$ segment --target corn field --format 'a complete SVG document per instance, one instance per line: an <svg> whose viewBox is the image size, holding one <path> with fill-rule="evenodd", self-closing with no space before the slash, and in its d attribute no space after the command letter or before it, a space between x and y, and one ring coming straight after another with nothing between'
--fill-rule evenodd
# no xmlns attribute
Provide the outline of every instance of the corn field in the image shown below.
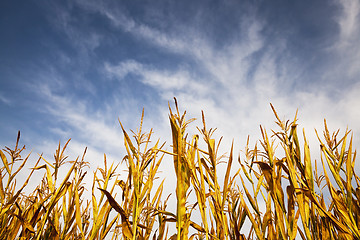
<svg viewBox="0 0 360 240"><path fill-rule="evenodd" d="M230 155L225 157L219 153L220 139L213 139L214 128L207 127L202 113L202 125L195 136L188 136L187 128L194 119L188 119L185 112L180 112L175 98L175 107L169 107L169 117L172 140L170 150L165 150L165 143L151 141L153 132L143 132L142 125L144 116L143 112L138 130L129 133L119 120L126 151L121 161L109 163L104 155L104 167L93 172L92 183L84 181L88 164L85 154L76 159L68 159L65 153L69 141L56 149L53 160L46 159L41 155L32 167L27 164L30 155L23 156L24 146L19 146L20 132L14 148L5 147L1 150L0 181L0 239L133 239L174 239L178 240L191 239L234 239L238 240L249 239L360 239L360 180L354 168L356 153L352 146L353 137L348 129L341 137L338 131L330 133L325 122L323 134L316 132L320 147L320 159L311 159L309 145L304 131L299 134L296 115L293 121L282 121L273 107L277 129L269 131L261 127L262 137L254 147L249 147L249 141L242 156L234 157L233 145L228 147ZM172 162L176 177L175 185L176 211L168 210L169 193L164 192L164 180L157 177L161 163L169 158ZM41 182L28 195L24 190L34 174L43 174ZM122 164L128 169L125 178L119 178L118 168ZM20 172L30 168L30 173L24 181L18 177ZM91 192L91 199L84 199L86 189ZM189 202L189 194L194 194L196 202ZM220 172L219 165L225 163L225 172ZM169 230L171 224L176 225L176 231ZM64 166L69 170L64 174Z"/></svg>

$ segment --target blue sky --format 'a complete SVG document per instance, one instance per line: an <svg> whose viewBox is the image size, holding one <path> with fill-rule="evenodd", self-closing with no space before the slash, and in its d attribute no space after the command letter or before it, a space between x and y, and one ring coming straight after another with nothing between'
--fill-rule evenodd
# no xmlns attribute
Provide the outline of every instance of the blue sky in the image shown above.
<svg viewBox="0 0 360 240"><path fill-rule="evenodd" d="M177 98L182 110L187 110L188 116L199 119L192 126L201 125L201 110L204 110L209 127L218 127L218 134L224 136L225 147L228 152L230 140L234 139L238 149L244 149L246 137L250 134L253 144L260 135L259 124L269 128L276 127L269 103L273 103L281 117L292 119L297 109L300 126L311 139L315 139L314 128L321 130L325 117L331 130L351 128L355 135L355 142L359 147L360 125L360 6L359 0L307 1L232 1L103 1L87 0L59 1L31 0L25 1L5 1L0 2L0 146L14 146L18 129L22 134L22 141L34 154L43 152L49 156L54 152L59 140L63 143L72 137L68 154L81 155L85 146L89 148L87 160L95 167L101 164L103 152L107 154L114 160L122 159L124 152L122 146L122 136L118 118L122 121L126 129L136 129L140 121L141 111L145 108L145 128L154 130L155 136L165 140L169 140L168 102L173 103L173 97Z"/></svg>

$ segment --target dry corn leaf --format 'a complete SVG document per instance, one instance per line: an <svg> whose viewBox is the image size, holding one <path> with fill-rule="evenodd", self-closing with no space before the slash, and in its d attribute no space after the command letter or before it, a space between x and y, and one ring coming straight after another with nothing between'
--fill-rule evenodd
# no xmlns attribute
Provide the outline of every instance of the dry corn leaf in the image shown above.
<svg viewBox="0 0 360 240"><path fill-rule="evenodd" d="M104 189L98 188L100 190L105 194L111 207L119 213L120 213L121 218L122 222L122 230L126 237L130 239L132 239L133 235L128 218L125 212L121 207L115 200L111 195L109 192Z"/></svg>

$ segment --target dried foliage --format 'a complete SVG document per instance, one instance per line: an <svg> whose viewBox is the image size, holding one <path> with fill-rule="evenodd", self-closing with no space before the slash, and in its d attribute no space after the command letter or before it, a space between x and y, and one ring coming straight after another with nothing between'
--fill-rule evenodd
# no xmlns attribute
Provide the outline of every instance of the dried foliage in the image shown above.
<svg viewBox="0 0 360 240"><path fill-rule="evenodd" d="M175 112L169 107L169 116L172 138L172 152L165 151L159 141L152 145L151 139L152 131L144 133L142 129L143 112L139 129L130 137L119 120L123 132L126 155L117 165L109 165L104 154L104 168L98 167L94 173L91 191L92 198L84 202L86 168L88 164L85 160L85 151L81 159L68 160L64 153L70 140L62 147L59 143L52 163L41 155L23 184L18 188L16 179L29 159L29 155L22 159L22 153L25 148L19 146L20 132L14 150L7 147L0 151L1 162L0 169L0 239L178 239L240 239L360 239L360 180L354 169L356 154L352 146L353 138L347 130L343 136L339 137L339 131L330 134L325 121L325 129L322 137L317 134L320 145L321 156L320 161L312 160L307 139L303 131L303 145L300 145L296 115L294 121L281 121L271 104L279 130L273 131L270 137L265 129L261 128L262 138L254 148L246 146L244 159L238 158L238 164L233 157L233 146L230 147L230 154L227 158L218 153L221 140L216 141L212 136L215 130L206 126L204 113L202 117L203 126L199 129L199 135L195 135L189 139L185 129L194 119L186 120L186 112L181 114L175 99ZM163 180L154 185L160 165L165 155L169 155L173 158L176 177L176 213L168 212L167 207L169 196L163 193ZM44 176L38 186L29 194L25 194L24 189L28 184L34 172L44 172ZM125 163L127 170L126 178L119 178L118 166ZM226 172L219 173L219 161L226 162ZM177 232L169 234L169 224L176 223ZM66 164L70 166L67 174L59 174ZM189 196L193 192L196 199L196 203L189 203ZM197 211L202 218L195 219L191 214ZM202 139L206 149L200 149L199 144ZM318 173L317 161L324 171Z"/></svg>

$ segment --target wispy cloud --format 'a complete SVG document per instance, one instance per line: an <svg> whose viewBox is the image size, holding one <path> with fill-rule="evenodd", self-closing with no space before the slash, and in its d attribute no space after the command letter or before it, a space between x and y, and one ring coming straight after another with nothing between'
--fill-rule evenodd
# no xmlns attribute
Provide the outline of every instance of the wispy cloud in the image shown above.
<svg viewBox="0 0 360 240"><path fill-rule="evenodd" d="M6 97L2 95L4 94L0 93L0 101L1 101L6 104L8 105L12 104L11 103L10 99L9 99Z"/></svg>
<svg viewBox="0 0 360 240"><path fill-rule="evenodd" d="M339 36L332 49L335 59L333 68L329 69L331 73L326 75L330 78L335 78L335 81L342 78L342 81L349 81L354 82L354 78L357 82L360 74L359 66L360 64L360 48L357 46L359 41L360 35L360 5L359 1L353 0L339 0L338 3L341 8L340 14L335 18L338 24L339 28Z"/></svg>
<svg viewBox="0 0 360 240"><path fill-rule="evenodd" d="M82 144L83 148L88 147L93 154L100 157L103 153L108 153L115 161L115 157L120 158L120 153L122 149L122 137L119 125L115 116L115 114L110 114L113 119L109 119L109 114L105 111L94 111L87 105L85 101L67 96L61 96L55 93L46 84L41 84L41 86L37 87L37 91L41 92L46 102L43 107L43 111L52 116L51 119L55 121L55 125L62 126L64 127L55 127L50 130L66 139L73 137L77 147ZM103 159L99 159L96 161L100 161Z"/></svg>
<svg viewBox="0 0 360 240"><path fill-rule="evenodd" d="M196 21L190 26L174 19L167 23L170 27L157 26L130 15L124 6L111 6L106 3L79 0L75 3L86 12L99 14L113 25L113 34L125 35L151 48L151 54L168 54L177 59L171 68L166 68L156 61L144 61L140 58L123 56L92 60L97 57L93 52L104 44L102 41L114 37L91 31L79 31L70 12L60 8L57 19L59 31L65 32L70 44L79 52L74 61L68 56L66 66L77 61L88 62L74 73L85 87L89 85L93 96L98 96L102 103L89 109L85 99L77 98L74 93L62 96L55 90L57 86L47 85L41 90L50 100L46 107L49 114L63 122L79 136L79 140L84 141L91 146L102 146L104 152L119 148L122 134L116 129L116 113L120 107L125 114L120 118L133 119L135 113L131 110L136 106L148 106L140 96L133 96L127 91L138 82L147 86L157 105L146 116L151 123L158 123L159 115L164 118L162 123L167 124L167 104L175 95L190 117L200 117L200 111L204 110L211 127L219 127L220 135L224 135L228 142L233 138L241 138L239 146L243 146L247 135L252 135L256 139L259 135L259 124L273 126L273 118L269 103L273 103L280 113L288 118L292 118L297 108L300 110L299 117L309 131L322 124L323 117L327 116L342 128L359 121L359 113L350 107L359 104L358 85L354 83L359 75L358 69L360 56L355 40L359 38L359 5L357 1L338 1L343 7L337 19L340 28L339 35L332 48L322 49L335 58L326 62L322 69L328 69L320 77L320 81L298 83L303 73L310 71L306 62L297 61L285 37L278 36L274 41L269 40L265 30L271 28L270 24L257 13L255 7L245 15L239 15L239 24L235 29L231 39L226 40L226 44L218 45L207 35ZM99 97L102 85L128 82L122 91L126 98L120 99L115 89L108 89L105 94L107 99ZM98 79L92 82L88 81L83 73L87 72L91 62L97 63ZM342 75L347 76L347 95L338 90L339 80ZM158 131L163 138L168 138L165 131L169 127L157 125ZM53 128L57 134L68 134L67 130ZM302 84L309 84L309 88L295 88ZM67 90L76 82L66 85ZM105 81L106 77L117 81ZM336 92L336 98L332 98L332 92ZM358 132L357 126L349 126Z"/></svg>
<svg viewBox="0 0 360 240"><path fill-rule="evenodd" d="M170 91L180 90L185 89L188 91L192 91L201 90L201 88L197 82L191 80L192 78L188 70L181 67L174 71L164 70L158 69L152 66L146 65L143 64L134 60L127 60L115 65L109 63L105 63L104 66L105 71L110 77L118 80L123 81L126 76L130 74L136 75L138 78L138 80L154 88L154 89L163 93Z"/></svg>
<svg viewBox="0 0 360 240"><path fill-rule="evenodd" d="M340 16L339 15L338 20L340 27L340 39L343 45L347 46L346 45L350 43L347 41L354 41L357 36L359 33L360 4L359 1L353 0L340 0L338 1L342 8L342 12Z"/></svg>
<svg viewBox="0 0 360 240"><path fill-rule="evenodd" d="M282 62L283 66L279 65L278 58L285 53L290 51L283 42L273 42L271 47L265 45L265 40L261 30L265 28L263 20L254 18L242 24L247 24L247 28L242 33L242 40L233 42L224 48L218 49L211 47L210 43L199 34L194 42L193 37L193 28L189 32L165 33L149 27L144 23L137 23L133 20L121 16L117 25L134 34L141 36L147 41L168 50L196 59L197 66L205 71L205 75L191 75L192 68L177 70L172 72L156 69L156 66L149 67L132 60L123 62L117 65L105 65L106 70L121 79L128 73L138 74L144 83L155 87L163 92L162 96L168 100L171 94L177 96L190 113L198 116L201 109L208 110L208 117L216 124L220 124L226 134L245 133L244 129L257 129L259 123L270 123L272 120L269 102L273 102L278 107L279 111L292 115L298 107L304 112L299 113L304 119L310 119L314 122L321 123L325 113L344 127L348 120L340 118L336 111L342 111L339 102L333 100L329 95L319 93L325 90L333 89L330 84L325 88L322 81L317 84L313 83L314 88L298 91L292 87L298 79L298 75L306 65L291 65L296 61ZM353 35L357 27L353 17L358 14L351 8L352 14L344 19L349 13L344 13L340 19L342 31L341 42ZM353 102L358 102L358 96L344 97L341 104L349 104ZM348 119L357 119L357 113L348 113ZM224 124L222 119L228 119L229 124ZM116 18L111 14L111 20L117 22ZM310 121L305 124L313 129ZM198 94L192 89L199 89ZM327 106L333 106L332 110L327 108ZM237 119L242 119L240 124ZM320 113L314 115L314 111Z"/></svg>

